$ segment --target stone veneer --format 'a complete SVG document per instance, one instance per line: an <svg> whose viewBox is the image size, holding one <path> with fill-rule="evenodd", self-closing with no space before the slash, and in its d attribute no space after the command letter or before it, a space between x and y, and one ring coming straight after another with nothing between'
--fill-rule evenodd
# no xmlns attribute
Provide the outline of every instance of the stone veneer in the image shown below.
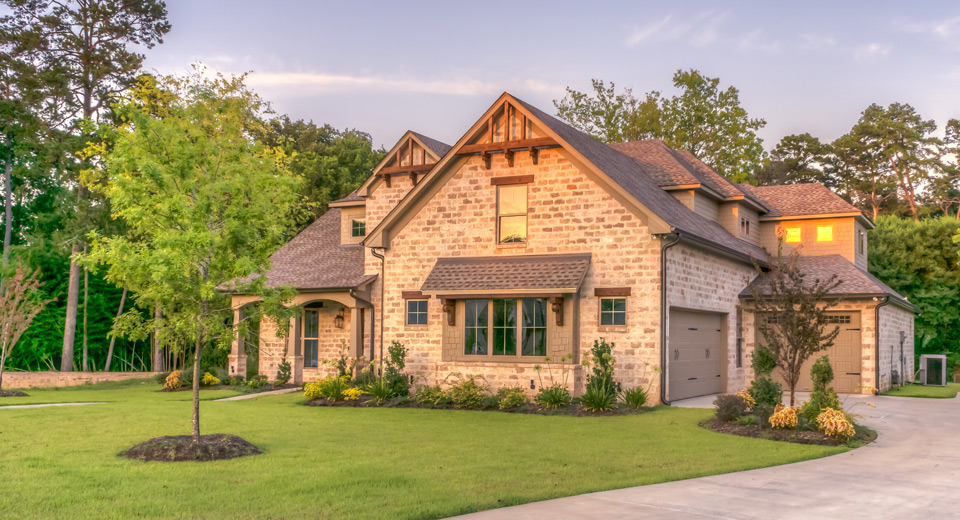
<svg viewBox="0 0 960 520"><path fill-rule="evenodd" d="M912 381L915 372L914 341L914 317L911 312L891 303L880 308L880 391L887 391L892 385L891 372L894 367L898 373L908 381ZM903 346L903 351L905 370L901 370L900 359L900 331L905 332L905 340Z"/></svg>
<svg viewBox="0 0 960 520"><path fill-rule="evenodd" d="M15 389L74 386L111 381L121 381L135 379L152 378L159 372L58 372L54 371L32 372L7 371L3 374L3 385L5 389Z"/></svg>

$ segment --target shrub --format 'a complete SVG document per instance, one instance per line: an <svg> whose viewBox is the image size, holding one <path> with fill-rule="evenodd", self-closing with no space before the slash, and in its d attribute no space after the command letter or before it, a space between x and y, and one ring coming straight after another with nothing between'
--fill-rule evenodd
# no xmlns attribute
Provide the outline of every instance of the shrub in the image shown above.
<svg viewBox="0 0 960 520"><path fill-rule="evenodd" d="M348 391L353 390L349 386L349 376L343 376L331 375L321 380L305 385L304 390L304 395L309 398L314 399L324 398L332 402L340 401L347 399ZM355 394L357 399L360 394Z"/></svg>
<svg viewBox="0 0 960 520"><path fill-rule="evenodd" d="M815 389L826 389L827 385L834 379L834 373L828 356L824 355L816 360L811 369L811 378Z"/></svg>
<svg viewBox="0 0 960 520"><path fill-rule="evenodd" d="M180 378L183 371L177 370L169 373L164 381L164 388L168 390L180 389L183 385Z"/></svg>
<svg viewBox="0 0 960 520"><path fill-rule="evenodd" d="M378 406L385 401L393 397L393 389L387 381L381 378L374 378L373 381L365 386L366 393L370 395Z"/></svg>
<svg viewBox="0 0 960 520"><path fill-rule="evenodd" d="M770 378L766 376L759 376L752 382L748 391L754 400L755 404L764 404L774 406L782 403L782 397L783 393L780 384L774 381Z"/></svg>
<svg viewBox="0 0 960 520"><path fill-rule="evenodd" d="M776 367L776 359L771 351L765 348L758 346L755 350L751 360L751 365L755 373L758 377L770 375Z"/></svg>
<svg viewBox="0 0 960 520"><path fill-rule="evenodd" d="M592 373L587 375L586 382L587 387L605 387L614 388L613 379L615 359L612 355L612 350L615 345L614 343L607 343L603 338L595 340L591 352L591 361L585 361L584 364L592 367Z"/></svg>
<svg viewBox="0 0 960 520"><path fill-rule="evenodd" d="M648 393L646 389L639 387L634 388L623 391L623 399L624 403L633 408L638 410L646 404L648 400Z"/></svg>
<svg viewBox="0 0 960 520"><path fill-rule="evenodd" d="M204 374L201 380L201 385L206 386L214 386L220 384L220 379L208 372Z"/></svg>
<svg viewBox="0 0 960 520"><path fill-rule="evenodd" d="M259 388L267 385L268 381L266 375L259 374L251 377L245 384L250 388Z"/></svg>
<svg viewBox="0 0 960 520"><path fill-rule="evenodd" d="M481 408L485 410L490 410L499 409L500 403L500 398L495 394L484 398Z"/></svg>
<svg viewBox="0 0 960 520"><path fill-rule="evenodd" d="M393 341L388 348L389 357L386 361L384 375L393 390L393 396L406 396L409 392L409 380L403 372L405 365L405 360L408 350L399 342Z"/></svg>
<svg viewBox="0 0 960 520"><path fill-rule="evenodd" d="M243 385L244 383L244 378L240 376L234 376L230 378L229 383L230 385L235 386Z"/></svg>
<svg viewBox="0 0 960 520"><path fill-rule="evenodd" d="M161 385L165 385L166 379L171 373L172 372L169 371L165 372L161 372L155 375L154 378L157 383Z"/></svg>
<svg viewBox="0 0 960 520"><path fill-rule="evenodd" d="M758 425L758 418L754 415L745 415L738 418L733 422L735 422L740 425L745 426Z"/></svg>
<svg viewBox="0 0 960 520"><path fill-rule="evenodd" d="M758 423L762 426L769 425L769 419L773 414L775 410L775 406L766 403L762 403L754 406L752 412L757 417Z"/></svg>
<svg viewBox="0 0 960 520"><path fill-rule="evenodd" d="M599 386L587 387L585 392L580 398L580 404L586 410L594 413L607 411L613 409L616 402L617 392L613 387Z"/></svg>
<svg viewBox="0 0 960 520"><path fill-rule="evenodd" d="M478 385L476 382L477 376L472 376L467 378L463 378L457 383L452 385L446 392L452 402L456 407L464 409L474 409L481 408L487 395L487 384Z"/></svg>
<svg viewBox="0 0 960 520"><path fill-rule="evenodd" d="M815 390L811 392L809 400L802 405L800 413L812 423L816 423L817 419L821 412L828 408L842 411L842 407L839 396L833 388L827 388L824 390Z"/></svg>
<svg viewBox="0 0 960 520"><path fill-rule="evenodd" d="M193 366L189 366L179 371L179 378L181 386L188 387L192 386L193 380Z"/></svg>
<svg viewBox="0 0 960 520"><path fill-rule="evenodd" d="M497 406L500 410L511 410L519 408L528 404L529 400L523 388L517 386L513 387L503 387L498 390L496 396L498 401Z"/></svg>
<svg viewBox="0 0 960 520"><path fill-rule="evenodd" d="M426 406L445 406L451 403L451 399L450 398L439 385L431 386L425 385L418 388L417 389L414 394L414 399L419 405Z"/></svg>
<svg viewBox="0 0 960 520"><path fill-rule="evenodd" d="M796 428L798 423L797 408L792 406L786 407L778 405L775 409L773 414L769 418L769 422L772 427L776 429L792 429Z"/></svg>
<svg viewBox="0 0 960 520"><path fill-rule="evenodd" d="M717 397L714 402L715 410L715 415L719 420L727 422L736 420L747 413L747 405L744 399L732 394L724 394Z"/></svg>
<svg viewBox="0 0 960 520"><path fill-rule="evenodd" d="M827 408L818 416L816 421L820 429L825 435L842 443L849 441L856 433L853 425L841 410L831 408Z"/></svg>
<svg viewBox="0 0 960 520"><path fill-rule="evenodd" d="M739 398L743 399L748 408L751 408L756 405L756 401L753 397L748 390L742 390L734 394Z"/></svg>
<svg viewBox="0 0 960 520"><path fill-rule="evenodd" d="M539 407L543 409L555 409L569 406L572 402L572 396L565 386L559 383L555 383L545 387L542 386L536 395L534 400Z"/></svg>
<svg viewBox="0 0 960 520"><path fill-rule="evenodd" d="M291 372L291 365L289 361L284 357L280 363L279 363L275 381L275 385L284 385L288 383L292 377Z"/></svg>
<svg viewBox="0 0 960 520"><path fill-rule="evenodd" d="M374 371L374 364L368 364L367 366L360 370L356 377L351 382L352 386L360 388L366 388L379 379Z"/></svg>

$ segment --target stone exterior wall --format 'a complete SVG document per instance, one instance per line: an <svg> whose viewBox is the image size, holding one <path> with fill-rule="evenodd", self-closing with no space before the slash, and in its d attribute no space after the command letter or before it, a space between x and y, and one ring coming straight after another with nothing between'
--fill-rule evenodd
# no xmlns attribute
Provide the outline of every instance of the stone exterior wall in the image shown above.
<svg viewBox="0 0 960 520"><path fill-rule="evenodd" d="M892 382L892 370L896 370L900 375L910 381L915 373L914 338L914 315L909 311L893 304L882 306L880 312L880 392L890 389ZM905 334L902 351L903 355L903 368L901 368L901 361L900 334L902 330Z"/></svg>
<svg viewBox="0 0 960 520"><path fill-rule="evenodd" d="M692 247L681 244L667 250L667 304L669 309L706 311L721 314L726 325L725 366L722 372L722 388L733 393L745 387L748 382L746 368L736 366L737 324L737 310L739 306L739 293L755 275L754 267L744 262L728 260ZM668 346L670 341L669 334L669 311L666 326ZM748 358L744 356L742 365L748 365ZM669 381L669 361L667 377Z"/></svg>
<svg viewBox="0 0 960 520"><path fill-rule="evenodd" d="M53 371L35 372L26 372L6 371L3 376L3 389L17 389L74 386L111 381L121 381L135 379L152 378L159 372L57 372Z"/></svg>
<svg viewBox="0 0 960 520"><path fill-rule="evenodd" d="M393 236L387 254L385 305L376 305L384 313L383 332L386 343L397 340L409 347L408 370L426 384L438 383L455 373L484 376L493 386L519 384L529 389L530 379L539 380L532 363L444 361L441 302L435 298L428 300L428 326L412 327L405 325L402 291L417 291L439 257L591 252L592 262L576 303L580 310L579 319L565 320L564 327L577 327L575 361L568 365L568 385L579 391L584 381L578 363L585 357L594 340L602 336L616 344L617 379L628 387L645 384L659 360L659 241L651 236L644 221L632 214L570 162L563 151L555 149L541 151L539 165L533 165L527 152L517 152L514 167L509 167L502 155L493 155L491 169L485 169L479 157L468 160L408 224ZM528 243L524 246L498 245L496 239L496 186L491 185L491 177L534 174L535 178L528 191ZM632 293L627 299L627 327L600 329L598 299L594 295L594 287L631 287ZM368 262L368 272L378 272L379 262ZM553 312L548 310L548 321L553 319Z"/></svg>

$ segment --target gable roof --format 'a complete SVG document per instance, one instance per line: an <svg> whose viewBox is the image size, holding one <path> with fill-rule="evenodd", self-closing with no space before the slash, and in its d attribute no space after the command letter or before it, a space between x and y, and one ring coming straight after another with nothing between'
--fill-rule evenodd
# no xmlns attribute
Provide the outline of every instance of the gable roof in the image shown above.
<svg viewBox="0 0 960 520"><path fill-rule="evenodd" d="M763 186L752 186L741 184L739 188L751 193L765 203L770 210L763 218L777 218L798 216L844 214L851 214L855 216L862 215L861 211L828 188L819 183L804 183L798 184ZM873 228L872 223L868 225Z"/></svg>
<svg viewBox="0 0 960 520"><path fill-rule="evenodd" d="M807 275L809 281L818 280L825 281L835 274L841 284L828 293L830 295L860 297L889 296L894 302L907 309L916 312L917 308L898 293L870 273L862 270L841 255L826 255L822 256L798 256L797 261L798 269ZM740 298L749 298L753 296L750 286L762 286L769 277L770 273L764 273L756 278L751 284L740 293Z"/></svg>
<svg viewBox="0 0 960 520"><path fill-rule="evenodd" d="M340 245L341 209L331 208L270 257L271 269L264 274L267 286L274 287L288 284L300 290L321 290L354 288L375 278L377 275L364 275L364 254L363 247L359 245ZM240 281L250 281L248 277Z"/></svg>
<svg viewBox="0 0 960 520"><path fill-rule="evenodd" d="M400 147L407 143L408 138L412 139L433 155L432 159L437 162L450 150L451 146L437 140L411 130L407 130L390 149L373 169L371 174L362 184L358 189L356 193L361 193L368 194L372 186L379 178L377 174L380 170L394 158Z"/></svg>
<svg viewBox="0 0 960 520"><path fill-rule="evenodd" d="M365 199L358 194L358 190L354 190L344 197L336 200L329 203L330 208L331 207L354 206L363 205Z"/></svg>
<svg viewBox="0 0 960 520"><path fill-rule="evenodd" d="M437 158L443 157L452 147L452 146L414 131L409 132L416 137L422 144L436 154Z"/></svg>
<svg viewBox="0 0 960 520"><path fill-rule="evenodd" d="M517 293L527 291L556 291L562 293L570 293L578 291L585 277L591 261L591 253L574 254L520 255L485 257L461 257L439 258L419 290L425 294L455 293L466 294L478 294L489 291L504 293Z"/></svg>

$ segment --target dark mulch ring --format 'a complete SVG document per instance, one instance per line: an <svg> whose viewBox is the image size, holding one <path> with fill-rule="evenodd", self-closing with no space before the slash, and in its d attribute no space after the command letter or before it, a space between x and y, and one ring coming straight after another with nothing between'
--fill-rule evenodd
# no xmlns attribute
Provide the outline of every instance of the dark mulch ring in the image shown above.
<svg viewBox="0 0 960 520"><path fill-rule="evenodd" d="M11 390L0 390L0 397L26 397L29 395L26 393L21 391Z"/></svg>
<svg viewBox="0 0 960 520"><path fill-rule="evenodd" d="M831 446L838 446L840 443L818 431L798 430L783 430L764 427L757 425L742 425L735 422L727 422L712 418L701 422L701 426L717 432L749 437L803 444L809 444ZM856 435L846 445L857 447L874 441L878 435L875 431L860 425L855 425Z"/></svg>
<svg viewBox="0 0 960 520"><path fill-rule="evenodd" d="M191 435L157 437L136 445L119 455L132 459L163 462L224 460L251 455L256 455L262 453L257 447L237 436L224 434L201 435L199 443L194 443Z"/></svg>
<svg viewBox="0 0 960 520"><path fill-rule="evenodd" d="M593 412L583 409L578 403L564 408L554 409L542 409L532 403L515 409L503 410L496 408L486 408L464 409L451 405L438 406L422 405L411 399L397 398L386 401L378 405L372 397L364 395L355 400L331 402L325 399L314 399L301 403L307 406L332 407L370 407L393 408L411 408L451 410L488 411L494 412L548 415L557 415L581 417L614 416L639 414L652 409L648 407L637 409L621 404L616 405L613 409L603 412Z"/></svg>

